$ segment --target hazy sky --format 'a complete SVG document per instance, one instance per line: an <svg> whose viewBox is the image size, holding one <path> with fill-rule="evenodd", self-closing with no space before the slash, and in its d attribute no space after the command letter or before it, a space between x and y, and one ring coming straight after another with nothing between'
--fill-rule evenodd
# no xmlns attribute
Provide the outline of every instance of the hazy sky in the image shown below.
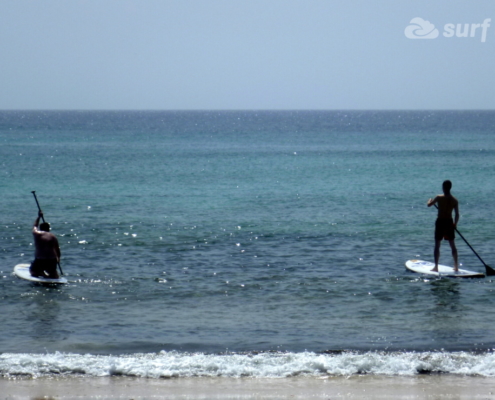
<svg viewBox="0 0 495 400"><path fill-rule="evenodd" d="M495 1L414 0L60 0L0 0L0 109L404 109L495 109Z"/></svg>

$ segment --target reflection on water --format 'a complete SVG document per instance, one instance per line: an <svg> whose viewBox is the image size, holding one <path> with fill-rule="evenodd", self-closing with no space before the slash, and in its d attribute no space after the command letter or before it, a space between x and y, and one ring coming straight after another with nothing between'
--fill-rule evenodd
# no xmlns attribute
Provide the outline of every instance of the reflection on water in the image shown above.
<svg viewBox="0 0 495 400"><path fill-rule="evenodd" d="M27 305L28 311L26 316L31 323L32 328L30 334L33 339L39 341L47 341L49 342L61 340L63 337L58 319L60 314L61 308L57 299L60 292L58 288L44 287L40 287L32 298L32 303Z"/></svg>
<svg viewBox="0 0 495 400"><path fill-rule="evenodd" d="M465 314L461 299L462 293L462 288L461 284L458 280L449 278L443 278L431 281L431 288L432 298L434 299L433 304L430 305L431 309L430 316L430 329L432 333L432 339L436 342L443 343L447 342L452 344L456 342L458 337L462 336L464 325L463 321Z"/></svg>
<svg viewBox="0 0 495 400"><path fill-rule="evenodd" d="M439 310L443 308L447 308L448 310L455 311L459 309L461 292L460 294L460 285L458 281L454 279L446 278L448 279L440 279L432 281L431 285L432 293L436 299L436 305Z"/></svg>

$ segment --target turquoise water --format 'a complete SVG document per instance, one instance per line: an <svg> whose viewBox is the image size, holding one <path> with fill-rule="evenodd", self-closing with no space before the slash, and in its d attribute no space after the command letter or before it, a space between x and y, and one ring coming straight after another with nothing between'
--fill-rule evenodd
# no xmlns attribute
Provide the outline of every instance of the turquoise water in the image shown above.
<svg viewBox="0 0 495 400"><path fill-rule="evenodd" d="M245 376L245 363L259 353L260 369L252 375L277 374L265 365L283 365L280 375L316 371L359 373L364 362L375 373L416 373L422 369L458 373L467 358L473 361L467 373L494 374L491 351L494 346L495 292L492 278L476 280L431 279L405 271L404 262L410 258L432 259L435 211L426 207L426 201L440 192L442 181L450 178L460 203L461 219L458 228L488 265L493 263L494 234L489 224L495 189L492 177L495 166L494 112L343 112L0 112L0 185L4 197L0 239L1 255L0 302L5 321L0 328L0 374L41 374L39 361L65 373L108 374L167 376L171 362L180 363L172 376L200 370L224 371L218 365ZM39 287L17 279L11 274L15 264L31 262L33 251L30 229L37 214L33 189L61 245L63 270L70 283L60 288ZM464 268L485 272L482 264L459 238L459 256ZM440 262L451 265L450 249L444 243ZM18 368L21 358L27 364L21 373Z"/></svg>

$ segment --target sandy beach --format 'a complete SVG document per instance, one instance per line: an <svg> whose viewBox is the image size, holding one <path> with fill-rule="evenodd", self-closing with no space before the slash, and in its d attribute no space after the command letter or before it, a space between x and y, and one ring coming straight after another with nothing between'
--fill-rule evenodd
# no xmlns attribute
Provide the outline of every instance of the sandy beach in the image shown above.
<svg viewBox="0 0 495 400"><path fill-rule="evenodd" d="M185 400L208 399L242 399L246 400L263 399L391 399L399 400L404 399L453 399L457 400L472 399L495 400L495 378L471 377L444 375L430 376L400 377L365 376L311 378L252 379L210 378L182 378L169 380L115 377L105 378L74 378L0 379L0 399L28 399L32 400L47 399L178 399Z"/></svg>

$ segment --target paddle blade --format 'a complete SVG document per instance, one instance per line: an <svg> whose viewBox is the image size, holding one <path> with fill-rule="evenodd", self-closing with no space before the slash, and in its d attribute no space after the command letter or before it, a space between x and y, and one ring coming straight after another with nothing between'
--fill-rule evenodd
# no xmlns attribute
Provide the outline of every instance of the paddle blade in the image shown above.
<svg viewBox="0 0 495 400"><path fill-rule="evenodd" d="M486 274L488 276L495 276L495 269L494 269L489 266L485 264Z"/></svg>

